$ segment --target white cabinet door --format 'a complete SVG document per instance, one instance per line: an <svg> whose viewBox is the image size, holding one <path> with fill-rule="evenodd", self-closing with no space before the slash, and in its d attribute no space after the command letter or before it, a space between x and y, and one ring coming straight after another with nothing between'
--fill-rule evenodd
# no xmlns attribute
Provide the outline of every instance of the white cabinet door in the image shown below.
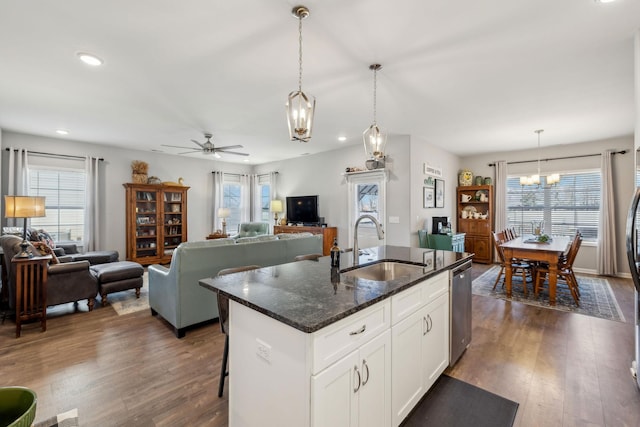
<svg viewBox="0 0 640 427"><path fill-rule="evenodd" d="M449 361L449 298L448 293L439 297L434 301L427 305L423 310L426 329L422 342L422 352L424 359L423 364L423 387L428 390L448 365Z"/></svg>
<svg viewBox="0 0 640 427"><path fill-rule="evenodd" d="M359 404L359 427L387 427L391 425L391 335L389 329L360 348L360 357L362 382L358 394Z"/></svg>
<svg viewBox="0 0 640 427"><path fill-rule="evenodd" d="M360 387L361 377L359 351L355 350L318 374L312 377L311 384L312 389L311 396L312 401L311 414L311 427L344 427L357 426L357 393Z"/></svg>
<svg viewBox="0 0 640 427"><path fill-rule="evenodd" d="M392 327L391 337L392 341L392 408L393 426L398 426L418 402L424 393L423 380L423 358L422 354L425 349L423 343L423 330L427 330L424 323L423 309L419 310L401 322Z"/></svg>
<svg viewBox="0 0 640 427"><path fill-rule="evenodd" d="M345 357L316 375L312 377L312 427L338 427L342 426L385 427L390 426L391 414L391 387L391 341L389 329Z"/></svg>

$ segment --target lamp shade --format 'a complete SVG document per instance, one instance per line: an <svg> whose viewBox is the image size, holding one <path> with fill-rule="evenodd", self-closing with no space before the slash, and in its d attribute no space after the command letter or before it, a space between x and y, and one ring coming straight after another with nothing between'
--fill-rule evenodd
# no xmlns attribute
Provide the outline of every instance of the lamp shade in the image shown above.
<svg viewBox="0 0 640 427"><path fill-rule="evenodd" d="M226 218L230 217L230 209L228 208L219 208L218 211L218 217L222 218Z"/></svg>
<svg viewBox="0 0 640 427"><path fill-rule="evenodd" d="M270 204L270 208L271 212L278 213L284 212L283 211L283 205L281 200L271 200Z"/></svg>
<svg viewBox="0 0 640 427"><path fill-rule="evenodd" d="M46 216L45 203L45 196L5 196L5 218L25 218L44 217Z"/></svg>

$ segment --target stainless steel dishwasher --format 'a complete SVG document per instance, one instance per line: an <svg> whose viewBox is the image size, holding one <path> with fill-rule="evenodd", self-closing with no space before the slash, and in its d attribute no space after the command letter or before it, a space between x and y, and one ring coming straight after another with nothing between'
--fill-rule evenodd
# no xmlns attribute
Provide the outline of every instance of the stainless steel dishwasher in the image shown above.
<svg viewBox="0 0 640 427"><path fill-rule="evenodd" d="M472 285L471 268L473 264L469 261L451 271L450 313L451 319L450 360L450 366L454 365L471 342L472 322L472 294L471 289Z"/></svg>

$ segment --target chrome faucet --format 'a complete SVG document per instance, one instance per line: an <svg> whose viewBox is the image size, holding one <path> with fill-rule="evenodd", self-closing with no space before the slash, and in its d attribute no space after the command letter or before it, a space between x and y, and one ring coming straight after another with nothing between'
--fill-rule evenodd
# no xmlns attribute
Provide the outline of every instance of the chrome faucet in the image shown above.
<svg viewBox="0 0 640 427"><path fill-rule="evenodd" d="M354 227L354 233L353 256L353 265L357 265L359 260L358 237L358 226L361 220L365 219L369 219L375 224L377 233L378 235L378 239L381 240L384 238L384 232L381 225L376 218L368 214L366 214L359 217L356 221Z"/></svg>

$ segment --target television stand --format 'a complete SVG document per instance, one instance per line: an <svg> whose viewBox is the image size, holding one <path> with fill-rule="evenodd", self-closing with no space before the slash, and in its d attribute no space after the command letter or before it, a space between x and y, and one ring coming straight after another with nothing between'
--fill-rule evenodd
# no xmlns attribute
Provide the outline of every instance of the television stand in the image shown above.
<svg viewBox="0 0 640 427"><path fill-rule="evenodd" d="M296 233L309 232L315 235L323 235L323 255L325 256L330 255L330 250L333 244L333 240L337 238L337 227L304 226L274 226L273 232L274 234L285 233Z"/></svg>

